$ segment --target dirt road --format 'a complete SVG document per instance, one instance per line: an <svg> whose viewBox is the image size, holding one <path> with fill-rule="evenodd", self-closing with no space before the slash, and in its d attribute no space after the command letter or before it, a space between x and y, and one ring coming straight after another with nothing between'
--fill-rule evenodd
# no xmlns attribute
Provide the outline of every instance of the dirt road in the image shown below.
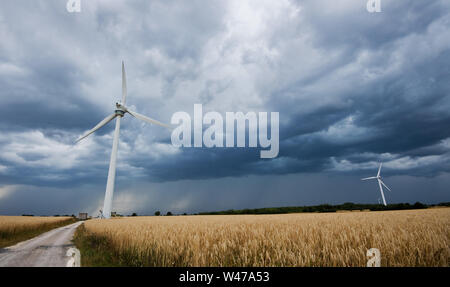
<svg viewBox="0 0 450 287"><path fill-rule="evenodd" d="M77 222L72 224L49 231L29 240L21 242L15 245L0 250L0 267L56 267L74 266L76 266L73 255L77 251L71 242L75 229L83 222Z"/></svg>

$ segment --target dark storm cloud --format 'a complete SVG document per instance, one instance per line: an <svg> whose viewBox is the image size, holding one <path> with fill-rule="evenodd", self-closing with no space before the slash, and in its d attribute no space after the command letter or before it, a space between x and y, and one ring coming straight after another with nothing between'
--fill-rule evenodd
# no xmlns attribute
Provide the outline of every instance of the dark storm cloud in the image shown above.
<svg viewBox="0 0 450 287"><path fill-rule="evenodd" d="M173 206L174 210L203 210L208 201L200 190L213 189L214 184L220 184L222 189L236 189L242 200L242 207L283 204L290 201L278 201L269 189L283 189L285 199L296 197L301 202L317 188L319 196L306 202L317 203L322 196L338 202L338 197L324 190L337 184L347 188L354 179L351 175L362 175L375 170L378 162L385 162L384 175L422 177L423 183L439 177L433 201L445 198L442 186L450 169L450 67L450 4L446 1L383 1L381 13L370 14L365 9L366 1L191 1L187 4L176 1L82 1L82 13L69 14L65 10L65 1L2 1L0 13L0 112L3 116L0 125L0 197L11 197L11 205L18 205L21 197L48 188L41 201L70 185L70 195L86 187L94 193L89 200L102 198L111 148L113 122L77 146L73 144L74 139L112 112L116 101L120 98L120 60L125 59L128 76L128 106L141 113L168 122L172 113L182 110L192 114L193 103L203 103L205 110L228 111L276 111L280 113L280 153L276 159L259 159L259 149L226 148L173 148L170 143L170 132L144 124L131 117L125 117L122 123L117 176L119 190L127 188L125 181L135 188L121 195L124 203L144 194L146 184L154 185L158 204L167 204L186 195L186 201ZM310 184L303 195L295 197L299 180ZM333 176L344 176L328 186L318 183ZM252 204L258 190L265 195L265 200ZM270 176L274 183L256 184L252 182ZM397 184L410 188L405 178ZM94 211L98 202L94 200L89 208ZM216 203L216 209L232 205ZM192 189L183 193L183 184ZM77 208L86 201L77 199ZM144 205L139 211L149 210ZM216 194L220 200L229 200Z"/></svg>

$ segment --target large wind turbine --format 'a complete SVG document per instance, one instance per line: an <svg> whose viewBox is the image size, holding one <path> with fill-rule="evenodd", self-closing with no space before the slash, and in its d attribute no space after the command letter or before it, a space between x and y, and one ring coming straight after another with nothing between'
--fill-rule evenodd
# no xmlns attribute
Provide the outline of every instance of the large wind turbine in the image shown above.
<svg viewBox="0 0 450 287"><path fill-rule="evenodd" d="M387 206L382 186L386 187L389 191L391 191L387 185L383 182L381 177L380 175L382 164L381 162L378 171L377 176L360 179L363 180L377 179L380 190L382 197L383 203L386 207Z"/></svg>
<svg viewBox="0 0 450 287"><path fill-rule="evenodd" d="M127 113L128 113L134 117L149 123L154 124L171 129L171 126L145 116L130 110L125 106L126 102L127 92L126 77L124 63L122 61L122 101L116 103L116 108L113 114L108 116L100 122L93 128L77 139L76 142L78 142L96 131L114 119L116 119L116 124L114 134L113 143L108 175L103 209L102 212L102 216L109 219L111 215L112 204L114 189L116 169L116 163L118 147L120 127L121 118Z"/></svg>

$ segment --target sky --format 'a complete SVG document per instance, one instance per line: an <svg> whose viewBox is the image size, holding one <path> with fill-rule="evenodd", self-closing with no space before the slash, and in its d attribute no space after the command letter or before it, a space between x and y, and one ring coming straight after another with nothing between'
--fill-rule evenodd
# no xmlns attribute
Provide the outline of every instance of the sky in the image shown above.
<svg viewBox="0 0 450 287"><path fill-rule="evenodd" d="M81 0L81 13L68 13L65 0L2 0L0 4L0 181L0 215L27 214L43 215L88 213L96 217L103 205L114 127L112 122L78 144L73 143L78 137L114 111L116 102L121 99L121 61L125 62L128 85L127 105L137 112L168 123L175 112L184 111L193 115L194 104L202 104L204 112L279 112L279 155L271 159L260 158L258 148L180 148L172 146L170 130L147 124L127 115L122 119L113 210L123 214L152 214L156 211L177 213L279 206L296 206L350 202L379 203L380 193L376 182L361 181L360 178L376 175L379 163L383 162L382 177L391 190L385 192L387 203L411 202L437 203L450 200L450 1L381 0L381 13L368 13L365 0L307 1L281 0L255 0L129 1Z"/></svg>

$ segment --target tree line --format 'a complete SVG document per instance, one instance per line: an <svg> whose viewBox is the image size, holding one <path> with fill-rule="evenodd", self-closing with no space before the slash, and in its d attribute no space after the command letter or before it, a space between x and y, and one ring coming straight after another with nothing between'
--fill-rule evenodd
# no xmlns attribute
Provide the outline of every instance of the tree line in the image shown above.
<svg viewBox="0 0 450 287"><path fill-rule="evenodd" d="M389 204L386 206L378 204L360 204L348 202L347 203L336 205L324 204L312 206L302 206L280 207L274 207L250 209L244 209L236 210L232 209L223 211L205 212L197 213L200 215L222 215L245 214L276 214L291 213L314 212L326 212L349 211L359 211L363 210L370 211L397 210L418 209L422 209L437 206L450 206L450 202L446 202L433 205L428 205L418 202L413 204L405 203Z"/></svg>

